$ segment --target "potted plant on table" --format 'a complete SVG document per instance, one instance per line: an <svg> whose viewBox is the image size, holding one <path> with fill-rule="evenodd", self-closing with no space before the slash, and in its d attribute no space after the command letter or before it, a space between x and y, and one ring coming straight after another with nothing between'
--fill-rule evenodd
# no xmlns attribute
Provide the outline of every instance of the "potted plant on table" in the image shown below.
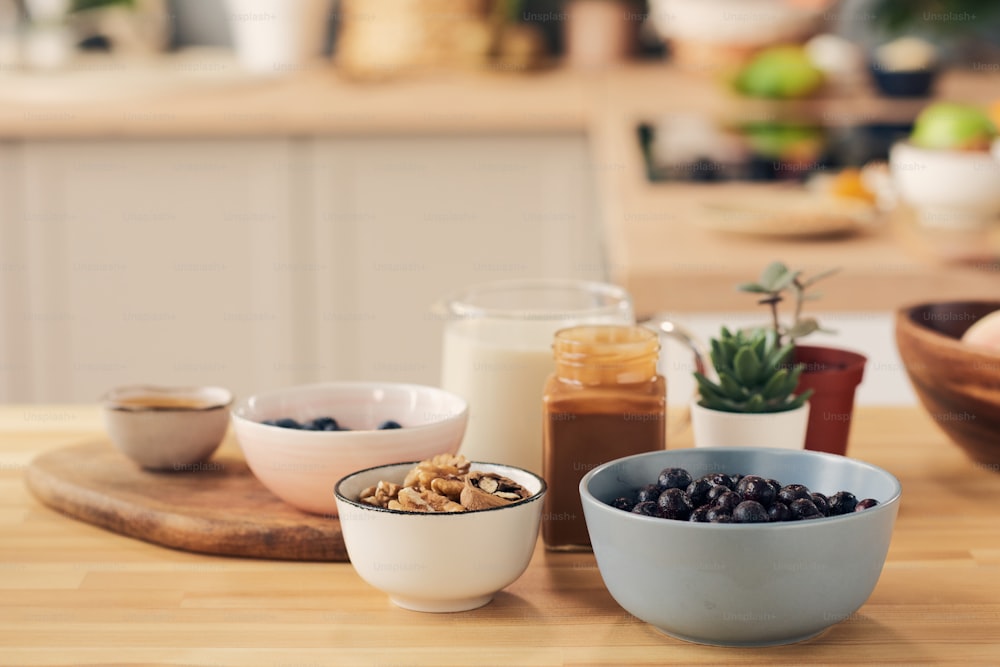
<svg viewBox="0 0 1000 667"><path fill-rule="evenodd" d="M779 342L785 341L794 346L793 362L801 371L796 389L800 392L811 392L805 449L842 455L846 453L853 412L855 390L862 380L867 359L864 355L839 348L824 346L806 346L798 344L799 339L812 333L823 330L815 318L802 316L804 302L819 299L819 294L807 292L819 281L835 273L837 269L828 270L806 279L800 271L791 270L781 262L774 262L765 268L757 282L739 285L741 291L763 295L758 303L769 307L771 314L770 330L775 334ZM783 323L779 315L779 304L784 302L789 292L794 300L794 313L790 323Z"/></svg>
<svg viewBox="0 0 1000 667"><path fill-rule="evenodd" d="M732 333L723 326L719 337L711 340L711 360L719 381L714 381L698 371L694 374L699 386L700 399L692 404L691 417L696 447L738 445L803 449L810 410L808 400L813 392L809 390L796 394L803 367L792 363L795 346L791 343L782 344L778 333L772 329L758 328L748 332Z"/></svg>

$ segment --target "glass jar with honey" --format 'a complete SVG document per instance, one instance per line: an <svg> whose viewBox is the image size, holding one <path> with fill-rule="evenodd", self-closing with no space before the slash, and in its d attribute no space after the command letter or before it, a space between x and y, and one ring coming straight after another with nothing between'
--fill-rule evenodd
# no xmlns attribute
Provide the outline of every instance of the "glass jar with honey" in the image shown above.
<svg viewBox="0 0 1000 667"><path fill-rule="evenodd" d="M543 400L544 416L543 420L544 476L549 486L542 521L542 535L547 549L569 551L590 550L590 544L578 488L582 477L596 466L620 457L665 448L666 383L656 369L660 345L657 333L641 325L588 325L564 329L556 332L553 347L556 371L546 381Z"/></svg>

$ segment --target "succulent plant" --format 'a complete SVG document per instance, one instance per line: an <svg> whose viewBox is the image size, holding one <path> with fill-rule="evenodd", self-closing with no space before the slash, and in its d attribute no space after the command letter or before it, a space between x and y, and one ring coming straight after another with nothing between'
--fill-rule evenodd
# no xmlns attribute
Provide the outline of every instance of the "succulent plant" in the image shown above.
<svg viewBox="0 0 1000 667"><path fill-rule="evenodd" d="M775 261L766 267L757 282L738 285L740 291L766 295L757 303L770 306L772 318L771 327L777 335L777 343L781 343L786 338L793 343L797 339L817 331L832 332L821 327L815 318L803 317L802 312L804 302L818 299L821 295L817 293L808 293L808 289L821 280L837 272L839 269L830 269L805 279L800 270L792 271L785 264ZM779 317L778 306L785 298L783 294L787 291L792 291L795 302L793 322L787 325L782 323Z"/></svg>
<svg viewBox="0 0 1000 667"><path fill-rule="evenodd" d="M778 332L771 329L756 329L749 332L739 331L733 333L723 326L719 337L711 340L711 359L719 380L715 383L702 373L694 372L701 395L699 404L704 407L725 412L746 413L765 413L789 411L800 407L812 395L812 389L796 396L795 392L803 367L791 362L794 343L780 344Z"/></svg>

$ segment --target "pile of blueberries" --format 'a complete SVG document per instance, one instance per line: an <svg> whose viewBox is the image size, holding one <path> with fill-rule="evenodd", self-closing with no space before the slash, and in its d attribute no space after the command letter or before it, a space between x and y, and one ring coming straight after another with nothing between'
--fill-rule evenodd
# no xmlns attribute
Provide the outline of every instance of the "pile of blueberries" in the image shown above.
<svg viewBox="0 0 1000 667"><path fill-rule="evenodd" d="M351 429L341 425L334 418L327 416L323 416L304 422L300 422L291 418L284 418L261 421L262 424L284 428L313 431L350 431ZM379 430L398 429L403 428L400 424L393 420L388 420L381 423L378 427Z"/></svg>
<svg viewBox="0 0 1000 667"><path fill-rule="evenodd" d="M840 491L828 497L821 493L811 492L806 486L799 484L781 485L778 481L755 475L736 475L713 473L694 479L686 469L670 467L660 473L657 482L637 489L633 496L616 498L611 504L615 508L642 515L682 521L717 523L758 523L806 520L842 515L876 506L878 502L874 499L858 500L855 495L847 491Z"/></svg>

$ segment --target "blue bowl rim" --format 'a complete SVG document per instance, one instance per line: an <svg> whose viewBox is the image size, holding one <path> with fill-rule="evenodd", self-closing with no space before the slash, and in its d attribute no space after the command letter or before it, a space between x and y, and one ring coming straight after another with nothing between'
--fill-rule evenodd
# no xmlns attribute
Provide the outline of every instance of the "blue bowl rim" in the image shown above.
<svg viewBox="0 0 1000 667"><path fill-rule="evenodd" d="M696 530L723 530L727 531L750 530L792 530L806 526L821 526L833 521L847 521L856 519L863 515L871 515L878 512L895 511L902 494L902 486L897 477L883 468L859 459L824 452L757 447L714 447L704 448L665 449L642 453L612 460L589 471L582 479L579 486L581 501L585 504L590 502L627 516L631 520L652 522L651 525L687 525ZM749 452L780 456L798 456L803 455L821 460L846 460L853 464L887 476L893 485L893 491L888 499L871 508L858 512L831 517L823 517L817 520L740 524L736 523L718 524L671 520L634 514L617 509L599 500L590 493L589 486L592 480L603 471L627 461L635 459L650 458L668 452L680 451L699 451L709 453L720 453Z"/></svg>

